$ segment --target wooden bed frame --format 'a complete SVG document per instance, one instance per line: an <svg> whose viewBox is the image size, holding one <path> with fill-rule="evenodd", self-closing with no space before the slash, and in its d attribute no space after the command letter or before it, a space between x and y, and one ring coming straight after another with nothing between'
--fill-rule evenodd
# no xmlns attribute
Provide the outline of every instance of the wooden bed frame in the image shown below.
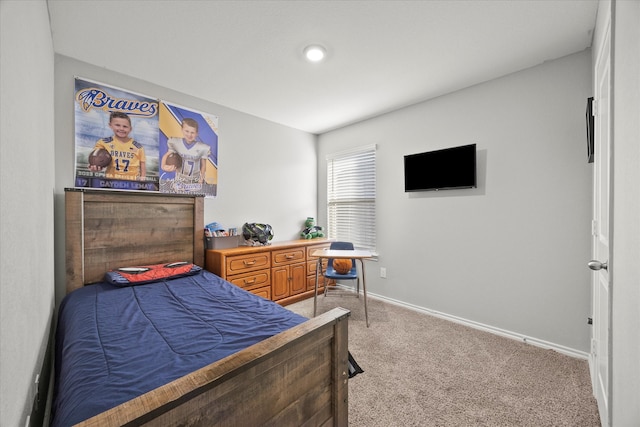
<svg viewBox="0 0 640 427"><path fill-rule="evenodd" d="M348 426L348 310L338 308L319 316L102 413L78 425L85 426L186 426L263 425ZM105 272L118 267L180 261L187 261L204 266L203 221L203 196L82 189L66 189L66 263L67 293L87 284L101 281Z"/></svg>

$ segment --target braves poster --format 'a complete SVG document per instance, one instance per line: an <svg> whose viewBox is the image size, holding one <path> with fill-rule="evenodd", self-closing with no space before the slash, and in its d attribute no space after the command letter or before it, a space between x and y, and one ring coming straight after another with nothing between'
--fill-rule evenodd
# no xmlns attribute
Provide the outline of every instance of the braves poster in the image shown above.
<svg viewBox="0 0 640 427"><path fill-rule="evenodd" d="M158 101L147 97L102 84L76 78L75 83L75 187L81 187L155 191L159 191Z"/></svg>
<svg viewBox="0 0 640 427"><path fill-rule="evenodd" d="M75 187L82 187L123 190L154 191L183 194L188 193L213 197L217 196L218 168L218 117L202 113L118 88L76 77L74 98L75 128Z"/></svg>

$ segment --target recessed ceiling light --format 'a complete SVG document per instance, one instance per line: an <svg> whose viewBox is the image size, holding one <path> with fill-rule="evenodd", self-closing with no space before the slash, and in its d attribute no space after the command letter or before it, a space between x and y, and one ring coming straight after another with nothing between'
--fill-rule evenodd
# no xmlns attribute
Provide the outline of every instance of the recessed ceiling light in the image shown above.
<svg viewBox="0 0 640 427"><path fill-rule="evenodd" d="M304 50L304 54L306 59L311 62L320 62L325 58L326 54L326 49L319 45L309 45Z"/></svg>

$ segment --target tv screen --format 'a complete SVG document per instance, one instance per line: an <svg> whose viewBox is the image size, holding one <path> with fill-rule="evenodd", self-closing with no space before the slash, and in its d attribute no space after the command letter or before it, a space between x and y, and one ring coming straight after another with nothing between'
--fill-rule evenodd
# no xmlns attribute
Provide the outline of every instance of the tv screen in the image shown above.
<svg viewBox="0 0 640 427"><path fill-rule="evenodd" d="M461 146L426 152L408 155L404 157L405 192L441 190L449 189L470 188L476 187L476 144Z"/></svg>

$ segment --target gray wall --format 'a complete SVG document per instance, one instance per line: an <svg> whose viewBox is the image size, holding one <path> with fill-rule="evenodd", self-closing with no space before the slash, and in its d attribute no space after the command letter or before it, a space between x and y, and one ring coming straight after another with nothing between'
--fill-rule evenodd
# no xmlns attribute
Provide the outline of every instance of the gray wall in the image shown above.
<svg viewBox="0 0 640 427"><path fill-rule="evenodd" d="M585 51L520 72L319 136L318 160L319 182L319 224L326 224L326 155L331 152L373 143L377 144L377 235L379 263L369 262L367 268L368 288L370 292L393 300L489 327L495 331L530 337L569 351L588 352L591 333L586 319L590 316L589 274L585 264L590 255L591 167L586 160L585 104L590 92L590 51ZM478 144L478 189L405 194L403 187L403 155L469 143ZM387 279L379 278L379 267L387 268Z"/></svg>
<svg viewBox="0 0 640 427"><path fill-rule="evenodd" d="M53 214L54 174L54 146L53 141L54 123L53 104L54 56L45 1L1 1L0 9L0 236L0 426L22 426L31 408L35 393L34 381L44 362L54 306Z"/></svg>
<svg viewBox="0 0 640 427"><path fill-rule="evenodd" d="M566 345L586 351L584 319L588 311L588 276L583 276L584 260L589 256L590 168L585 162L583 112L590 67L582 55L575 55L322 136L318 159L320 224L326 224L324 155L344 146L379 144L379 233L380 263L369 263L369 284L374 293ZM206 202L206 219L231 223L239 218L271 221L276 225L276 238L291 239L310 211L316 211L313 184L286 179L288 172L303 174L301 181L316 173L313 137L162 88L56 56L55 73L65 73L54 80L54 59L45 1L1 1L0 9L0 236L0 426L22 426L33 399L31 384L42 363L53 310L54 294L54 258L60 268L60 214L61 188L72 184L72 109L69 91L75 73L221 115L221 197ZM640 418L637 402L640 380L638 333L640 328L637 261L640 256L638 235L639 201L638 91L624 89L638 84L638 4L618 1L615 32L619 61L615 61L615 161L614 242L615 288L613 305L613 418L620 425L636 425ZM448 194L408 196L402 192L401 156L410 152L469 142L480 144L480 188ZM246 161L246 147L267 151L272 145L276 179L261 166ZM15 146L28 146L29 179L24 179L26 168L8 151ZM445 231L430 230L410 236L407 220L419 225L438 223ZM444 257L459 256L473 271L461 271ZM472 221L463 234L450 231L459 219ZM255 181L265 194L247 194L246 183ZM377 278L378 266L388 267L388 280ZM54 191L56 208L56 256L54 252ZM455 214L450 221L444 214L445 207ZM303 159L300 168L289 163ZM284 203L290 214L279 207Z"/></svg>
<svg viewBox="0 0 640 427"><path fill-rule="evenodd" d="M74 186L74 120L73 113L74 77L80 77L125 89L219 116L219 176L218 197L205 200L205 223L216 221L228 227L241 227L244 222L263 222L271 224L274 230L274 241L297 239L307 217L316 215L317 208L316 179L316 136L283 126L203 100L63 56L56 55L55 69L56 169L55 191L56 195L56 272L56 284L58 299L64 292L64 188Z"/></svg>

